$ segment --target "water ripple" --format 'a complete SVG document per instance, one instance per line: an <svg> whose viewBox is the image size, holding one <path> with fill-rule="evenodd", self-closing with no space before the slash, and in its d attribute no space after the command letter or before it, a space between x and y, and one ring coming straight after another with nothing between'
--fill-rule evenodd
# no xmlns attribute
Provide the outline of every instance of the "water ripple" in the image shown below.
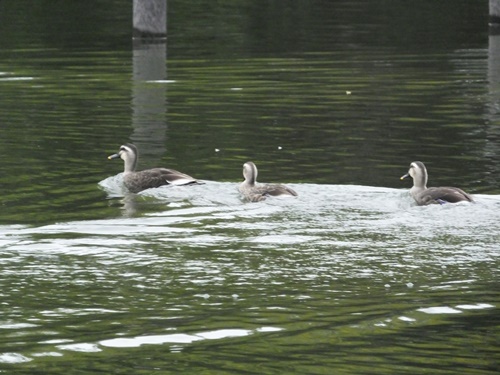
<svg viewBox="0 0 500 375"><path fill-rule="evenodd" d="M476 195L477 204L422 207L415 206L405 190L349 185L290 184L301 195L293 199L269 199L263 202L249 203L240 200L235 184L209 182L193 189L156 189L143 194L108 198L127 207L121 216L111 219L62 222L43 226L0 226L0 252L3 264L2 279L6 284L2 291L4 317L0 329L19 338L0 359L4 363L23 363L42 357L64 356L68 353L100 353L110 348L135 349L150 345L168 345L172 352L181 352L188 345L202 345L203 341L245 339L266 332L272 335L292 335L299 341L303 331L315 335L325 329L340 332L345 337L355 337L379 330L401 330L409 326L424 327L430 319L447 319L496 309L497 299L472 293L481 283L498 278L500 213L500 196ZM35 349L27 346L26 341L37 342ZM84 340L79 332L87 332Z"/></svg>

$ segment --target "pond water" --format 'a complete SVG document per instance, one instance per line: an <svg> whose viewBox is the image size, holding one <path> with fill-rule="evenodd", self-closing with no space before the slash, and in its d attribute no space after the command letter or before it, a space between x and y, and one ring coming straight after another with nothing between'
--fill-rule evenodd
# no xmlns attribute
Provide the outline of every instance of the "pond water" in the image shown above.
<svg viewBox="0 0 500 375"><path fill-rule="evenodd" d="M1 155L0 278L2 285L0 315L0 372L11 374L111 373L116 374L361 374L497 374L499 359L500 190L498 186L500 130L497 37L488 33L487 4L477 1L404 2L332 1L247 2L168 1L168 42L149 45L131 43L131 7L114 0L74 3L21 1L0 3L0 134ZM125 191L122 184L123 163L106 159L125 142L134 142L140 149L139 169L162 166L178 169L205 181L204 185L151 189L135 195ZM427 163L430 186L455 185L474 195L475 204L416 207L408 193L411 182L399 180L414 159ZM248 204L237 193L244 161L257 163L260 181L286 183L300 195Z"/></svg>

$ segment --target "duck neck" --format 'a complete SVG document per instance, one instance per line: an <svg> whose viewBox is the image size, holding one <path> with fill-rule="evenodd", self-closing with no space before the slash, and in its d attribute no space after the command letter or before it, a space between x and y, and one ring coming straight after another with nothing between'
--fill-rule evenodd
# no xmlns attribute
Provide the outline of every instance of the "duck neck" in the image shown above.
<svg viewBox="0 0 500 375"><path fill-rule="evenodd" d="M416 186L424 190L427 189L427 182L428 178L426 174L424 174L420 179L416 181Z"/></svg>
<svg viewBox="0 0 500 375"><path fill-rule="evenodd" d="M414 178L414 183L412 189L411 187L411 192L414 193L418 193L427 189L427 176L425 175L421 175L423 176L418 176L418 178Z"/></svg>
<svg viewBox="0 0 500 375"><path fill-rule="evenodd" d="M257 177L258 173L256 168L252 163L250 170L247 181L252 186L256 185L257 181Z"/></svg>
<svg viewBox="0 0 500 375"><path fill-rule="evenodd" d="M135 171L137 163L137 158L132 159L128 158L125 160L124 161L124 173L131 173Z"/></svg>

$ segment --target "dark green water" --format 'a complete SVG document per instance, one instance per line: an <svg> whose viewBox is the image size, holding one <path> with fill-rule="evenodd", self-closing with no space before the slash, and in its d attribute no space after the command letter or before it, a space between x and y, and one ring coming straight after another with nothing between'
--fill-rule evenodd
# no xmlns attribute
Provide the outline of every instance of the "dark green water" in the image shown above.
<svg viewBox="0 0 500 375"><path fill-rule="evenodd" d="M0 372L20 374L362 374L497 374L499 359L500 198L498 185L500 136L498 68L495 37L488 35L486 3L479 1L400 2L340 1L226 1L168 1L168 43L134 47L131 38L131 5L116 1L71 2L0 2L0 208L0 285ZM141 151L140 168L168 165L206 181L206 185L147 191L137 196L124 193L121 184L122 162L106 160L123 143L133 141ZM477 204L416 208L408 195L409 182L399 180L414 159L427 163L431 186L456 185L473 194ZM300 194L295 199L278 199L252 204L241 201L236 188L242 177L242 164L250 159L259 166L259 181L287 183Z"/></svg>

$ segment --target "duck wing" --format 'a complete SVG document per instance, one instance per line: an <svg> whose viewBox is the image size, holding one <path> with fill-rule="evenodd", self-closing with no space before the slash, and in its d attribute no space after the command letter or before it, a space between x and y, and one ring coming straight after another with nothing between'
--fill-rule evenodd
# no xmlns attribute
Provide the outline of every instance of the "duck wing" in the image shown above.
<svg viewBox="0 0 500 375"><path fill-rule="evenodd" d="M294 198L298 195L295 191L287 186L283 185L266 184L259 184L246 191L246 195L249 200L253 202L257 202L266 199L266 197L293 196Z"/></svg>
<svg viewBox="0 0 500 375"><path fill-rule="evenodd" d="M162 168L154 168L142 171L129 173L124 176L124 184L131 192L136 193L149 188L157 188L166 185L186 185L199 183L197 180L190 176L172 169Z"/></svg>
<svg viewBox="0 0 500 375"><path fill-rule="evenodd" d="M266 196L284 196L282 195L296 196L298 195L294 190L286 186L282 185L267 184L260 187L259 189L262 190L262 194Z"/></svg>
<svg viewBox="0 0 500 375"><path fill-rule="evenodd" d="M297 196L298 194L292 189L283 185L265 184L261 184L250 186L245 183L242 183L239 188L240 193L248 200L252 202L256 202L264 200L270 196Z"/></svg>
<svg viewBox="0 0 500 375"><path fill-rule="evenodd" d="M163 180L167 181L167 184L176 185L187 185L197 183L199 182L196 179L188 175L178 171L172 169L160 168L153 169L158 172Z"/></svg>
<svg viewBox="0 0 500 375"><path fill-rule="evenodd" d="M446 203L455 203L463 201L473 202L473 198L462 190L458 188L452 187L435 187L427 189L420 194L420 199L422 200L422 204L428 204L437 203L441 204Z"/></svg>

